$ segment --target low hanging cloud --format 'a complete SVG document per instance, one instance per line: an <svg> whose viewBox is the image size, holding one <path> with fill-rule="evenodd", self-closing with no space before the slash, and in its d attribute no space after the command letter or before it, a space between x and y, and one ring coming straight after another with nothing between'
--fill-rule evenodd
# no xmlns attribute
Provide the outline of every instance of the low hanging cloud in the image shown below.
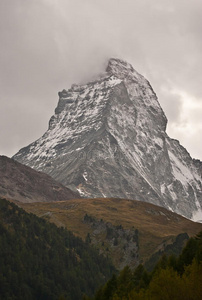
<svg viewBox="0 0 202 300"><path fill-rule="evenodd" d="M119 57L131 63L135 69L149 80L157 95L160 103L168 119L168 132L170 136L179 139L193 157L202 159L202 146L200 142L202 121L200 115L202 104L202 87L200 78L202 66L202 41L201 37L202 27L202 0L185 1L179 0L159 0L155 1L145 0L84 0L45 0L31 1L21 0L15 1L1 0L0 5L0 37L1 41L0 64L0 99L1 103L0 120L1 129L0 136L1 141L0 154L12 155L21 148L41 136L47 128L50 117L54 112L58 100L57 92L70 87L72 83L81 83L86 82L105 70L107 60L111 57Z"/></svg>

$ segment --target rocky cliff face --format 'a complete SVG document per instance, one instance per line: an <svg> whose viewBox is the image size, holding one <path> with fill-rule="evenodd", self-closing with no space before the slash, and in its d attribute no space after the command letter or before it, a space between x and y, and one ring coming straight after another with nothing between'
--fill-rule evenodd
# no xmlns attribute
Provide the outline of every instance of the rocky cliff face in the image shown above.
<svg viewBox="0 0 202 300"><path fill-rule="evenodd" d="M201 212L202 200L202 180L201 175L202 163L192 159L187 151L175 140L168 137L166 133L167 119L158 102L157 97L148 81L134 70L132 66L126 62L118 59L110 59L105 73L97 80L84 85L73 85L68 91L64 90L59 93L59 101L54 116L51 117L48 130L42 137L30 145L20 150L13 158L36 169L47 173L64 184L76 190L85 197L114 197L135 199L150 202L164 207L190 218L197 212Z"/></svg>
<svg viewBox="0 0 202 300"><path fill-rule="evenodd" d="M140 263L139 254L139 233L138 229L133 228L129 229L124 229L121 225L115 226L111 224L113 223L103 221L102 219L98 220L93 217L86 214L83 221L91 227L92 233L87 235L86 242L88 242L100 249L100 253L104 254L106 256L110 256L114 265L117 269L122 270L126 266L130 266L131 269L135 269Z"/></svg>

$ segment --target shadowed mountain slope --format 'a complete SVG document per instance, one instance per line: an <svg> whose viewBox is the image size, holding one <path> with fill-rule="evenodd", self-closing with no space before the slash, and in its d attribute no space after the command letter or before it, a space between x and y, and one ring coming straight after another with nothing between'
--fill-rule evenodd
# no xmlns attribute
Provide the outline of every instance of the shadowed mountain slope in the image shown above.
<svg viewBox="0 0 202 300"><path fill-rule="evenodd" d="M66 200L71 199L80 198L79 194L71 191L71 190L56 181L48 175L30 168L30 167L23 165L16 161L5 156L0 156L0 196L2 196L13 200L17 200L21 202L46 202Z"/></svg>

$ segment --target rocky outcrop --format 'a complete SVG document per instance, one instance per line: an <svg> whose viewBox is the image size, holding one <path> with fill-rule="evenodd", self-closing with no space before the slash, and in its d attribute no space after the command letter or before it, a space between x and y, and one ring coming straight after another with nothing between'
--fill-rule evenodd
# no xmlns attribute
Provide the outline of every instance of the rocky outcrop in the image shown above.
<svg viewBox="0 0 202 300"><path fill-rule="evenodd" d="M117 59L110 59L105 73L97 80L84 85L73 85L68 91L64 90L59 93L59 101L54 116L51 117L48 130L41 138L27 147L22 149L15 155L14 159L49 174L63 184L76 190L84 197L113 197L135 199L150 202L162 206L187 217L192 218L195 213L200 213L202 204L202 190L201 163L192 159L187 151L176 140L170 139L166 133L167 119L149 82L141 75L137 73L131 65L124 61Z"/></svg>
<svg viewBox="0 0 202 300"><path fill-rule="evenodd" d="M87 235L86 241L94 246L99 249L100 253L105 255L111 257L113 262L117 269L121 270L128 265L131 269L135 269L139 265L140 261L139 256L139 234L138 229L133 228L129 229L123 229L122 225L114 226L109 222L105 222L103 219L99 220L87 214L84 217L83 222L87 224L92 228L93 232Z"/></svg>

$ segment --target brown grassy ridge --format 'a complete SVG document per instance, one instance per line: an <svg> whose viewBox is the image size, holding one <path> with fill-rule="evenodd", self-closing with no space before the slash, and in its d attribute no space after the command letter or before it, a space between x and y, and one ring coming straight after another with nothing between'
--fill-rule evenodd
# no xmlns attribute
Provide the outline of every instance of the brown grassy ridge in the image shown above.
<svg viewBox="0 0 202 300"><path fill-rule="evenodd" d="M63 226L70 230L75 234L85 240L87 233L92 233L92 228L87 224L83 222L84 216L87 214L99 220L102 219L106 222L110 222L114 225L122 225L124 229L129 229L133 227L139 230L139 247L141 259L144 261L160 248L163 243L168 243L172 241L172 238L181 233L187 232L189 236L195 235L202 230L202 224L193 222L164 208L153 205L149 203L131 200L108 198L98 198L94 199L78 199L47 203L41 203L37 202L33 203L17 203L18 205L26 210L55 223L58 226Z"/></svg>

